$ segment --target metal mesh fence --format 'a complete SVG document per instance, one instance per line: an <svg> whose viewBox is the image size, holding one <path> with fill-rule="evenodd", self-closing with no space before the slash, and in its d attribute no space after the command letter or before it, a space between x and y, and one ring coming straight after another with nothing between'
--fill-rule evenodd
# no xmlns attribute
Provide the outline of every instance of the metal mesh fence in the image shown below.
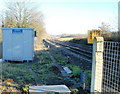
<svg viewBox="0 0 120 94"><path fill-rule="evenodd" d="M1 94L2 88L2 62L0 62L0 94Z"/></svg>
<svg viewBox="0 0 120 94"><path fill-rule="evenodd" d="M104 44L103 60L103 73L102 88L102 92L120 92L120 43L118 42L111 42L105 41Z"/></svg>

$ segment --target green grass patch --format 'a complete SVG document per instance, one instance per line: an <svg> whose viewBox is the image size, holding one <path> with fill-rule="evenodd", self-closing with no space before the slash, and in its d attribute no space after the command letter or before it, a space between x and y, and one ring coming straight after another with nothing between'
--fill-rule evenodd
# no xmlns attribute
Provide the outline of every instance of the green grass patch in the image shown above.
<svg viewBox="0 0 120 94"><path fill-rule="evenodd" d="M24 63L22 64L7 63L6 62L2 64L2 78L4 79L8 79L8 78L12 79L16 82L21 85L26 84L30 84L28 83L32 84L35 84L34 79L34 78L30 73L28 69L28 67L27 69Z"/></svg>
<svg viewBox="0 0 120 94"><path fill-rule="evenodd" d="M43 80L44 83L42 84L48 84L46 80L46 82L44 82L45 79L49 79L53 78L60 79L61 78L62 80L62 77L61 76L56 74L53 72L54 70L53 71L51 67L53 66L51 66L53 62L52 61L49 56L48 56L46 52L44 52L40 51L38 55L38 57L40 60L40 61L32 65L32 68L34 72L36 72L38 77L42 80Z"/></svg>

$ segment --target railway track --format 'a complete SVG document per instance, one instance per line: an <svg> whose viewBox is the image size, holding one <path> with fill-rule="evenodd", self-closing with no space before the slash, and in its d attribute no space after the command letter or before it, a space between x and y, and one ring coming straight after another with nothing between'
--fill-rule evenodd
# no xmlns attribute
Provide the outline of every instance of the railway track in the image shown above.
<svg viewBox="0 0 120 94"><path fill-rule="evenodd" d="M92 51L92 47L93 49L92 45L88 45L75 43L69 41L65 41L53 40L60 43L67 44L71 46L72 46L86 50L93 52Z"/></svg>
<svg viewBox="0 0 120 94"><path fill-rule="evenodd" d="M59 45L66 48L67 49L77 54L79 54L84 57L82 58L85 59L90 62L92 61L92 51L89 51L89 49L87 50L80 48L72 46L67 44L61 43L57 41L49 40L43 40L48 43L53 43L57 45Z"/></svg>

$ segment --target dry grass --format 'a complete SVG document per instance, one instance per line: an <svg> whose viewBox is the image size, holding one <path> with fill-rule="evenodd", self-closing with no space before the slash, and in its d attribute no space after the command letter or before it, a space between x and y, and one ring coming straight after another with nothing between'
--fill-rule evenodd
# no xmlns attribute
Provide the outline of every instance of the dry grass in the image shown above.
<svg viewBox="0 0 120 94"><path fill-rule="evenodd" d="M57 40L62 41L69 41L75 38L71 37L68 37L66 38L60 38Z"/></svg>
<svg viewBox="0 0 120 94"><path fill-rule="evenodd" d="M58 38L59 41L67 41L78 40L83 39L87 39L87 35L78 35L76 36L64 37Z"/></svg>

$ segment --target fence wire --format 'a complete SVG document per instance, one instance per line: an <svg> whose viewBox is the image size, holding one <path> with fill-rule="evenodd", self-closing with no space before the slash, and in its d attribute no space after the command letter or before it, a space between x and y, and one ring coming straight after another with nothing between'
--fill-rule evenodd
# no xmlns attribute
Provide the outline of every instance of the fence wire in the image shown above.
<svg viewBox="0 0 120 94"><path fill-rule="evenodd" d="M103 74L102 87L102 91L105 92L120 92L120 42L109 42L105 41L104 44L103 60Z"/></svg>
<svg viewBox="0 0 120 94"><path fill-rule="evenodd" d="M0 94L1 94L2 88L2 62L0 62Z"/></svg>

